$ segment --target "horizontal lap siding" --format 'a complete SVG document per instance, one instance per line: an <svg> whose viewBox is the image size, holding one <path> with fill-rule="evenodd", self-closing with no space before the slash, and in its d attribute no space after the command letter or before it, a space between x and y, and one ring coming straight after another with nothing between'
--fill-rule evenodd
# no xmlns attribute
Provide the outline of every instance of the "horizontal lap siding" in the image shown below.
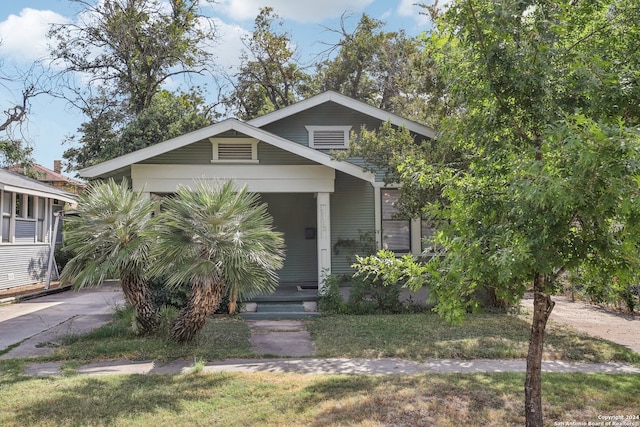
<svg viewBox="0 0 640 427"><path fill-rule="evenodd" d="M374 190L370 183L340 172L336 172L335 192L331 196L331 243L333 251L332 258L332 274L351 274L354 270L349 266L355 257L351 256L348 261L349 251L345 249L340 250L340 253L336 254L335 245L340 240L353 240L359 243L361 235L368 234L371 239L375 239Z"/></svg>
<svg viewBox="0 0 640 427"><path fill-rule="evenodd" d="M310 160L271 145L267 143L262 142L258 144L258 159L260 164L265 165L316 165L317 163Z"/></svg>
<svg viewBox="0 0 640 427"><path fill-rule="evenodd" d="M213 147L211 142L208 140L202 140L154 157L141 162L144 164L211 164Z"/></svg>
<svg viewBox="0 0 640 427"><path fill-rule="evenodd" d="M0 245L0 289L4 289L44 282L46 279L46 274L48 263L49 245L26 245L9 244L5 245ZM10 280L8 275L13 272L14 278Z"/></svg>

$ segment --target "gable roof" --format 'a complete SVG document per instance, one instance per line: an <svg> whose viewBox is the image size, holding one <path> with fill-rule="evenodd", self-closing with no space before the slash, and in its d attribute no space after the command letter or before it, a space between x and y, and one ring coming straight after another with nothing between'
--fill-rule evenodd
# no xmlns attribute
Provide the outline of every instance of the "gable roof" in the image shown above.
<svg viewBox="0 0 640 427"><path fill-rule="evenodd" d="M0 189L7 191L27 194L39 197L45 197L57 199L67 202L73 203L76 202L76 197L72 194L50 185L38 181L6 169L0 169Z"/></svg>
<svg viewBox="0 0 640 427"><path fill-rule="evenodd" d="M91 178L97 177L168 152L222 133L233 130L321 164L370 182L375 182L375 175L365 171L361 168L350 163L333 160L330 155L321 152L278 136L236 119L227 119L209 126L189 133L136 151L83 169L79 171L80 176Z"/></svg>
<svg viewBox="0 0 640 427"><path fill-rule="evenodd" d="M247 123L257 127L261 127L279 120L328 102L333 102L346 107L383 121L389 121L394 125L403 127L410 131L427 137L431 139L436 139L436 132L432 128L404 118L360 101L346 96L333 91L327 91L312 97L248 121Z"/></svg>

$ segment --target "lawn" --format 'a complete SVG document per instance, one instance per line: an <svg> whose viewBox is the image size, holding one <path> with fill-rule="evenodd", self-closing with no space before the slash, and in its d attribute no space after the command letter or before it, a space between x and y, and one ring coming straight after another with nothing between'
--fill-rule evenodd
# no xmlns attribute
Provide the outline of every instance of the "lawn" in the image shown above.
<svg viewBox="0 0 640 427"><path fill-rule="evenodd" d="M417 360L433 358L476 359L526 358L530 329L530 323L517 315L497 314L469 314L461 325L452 326L443 321L434 313L419 314L347 316L325 316L307 324L314 340L317 357L363 357L372 358L395 357ZM548 360L565 360L591 362L621 361L635 363L640 362L640 355L622 346L577 332L573 329L555 324L548 324L544 358Z"/></svg>
<svg viewBox="0 0 640 427"><path fill-rule="evenodd" d="M230 426L354 426L480 425L489 426L523 425L523 374L477 374L390 376L258 374L208 374L105 376L66 376L47 378L26 378L18 373L19 366L7 361L0 363L0 400L4 408L0 413L0 426L57 426L80 425L139 426L211 425ZM640 376L587 374L543 374L543 392L547 422L550 426L556 421L596 422L601 415L637 415L640 407Z"/></svg>
<svg viewBox="0 0 640 427"><path fill-rule="evenodd" d="M137 338L128 331L128 317L119 313L112 323L84 336L69 337L47 358L0 361L0 426L120 425L135 426L211 425L304 426L523 425L523 373L390 375L386 376L201 373L197 371L179 375L79 376L73 369L77 364L100 359L160 360L183 359L206 361L230 358L257 357L251 352L249 327L239 318L214 317L194 342L187 345L173 343L163 338ZM359 316L325 316L307 323L319 357L399 357L417 360L432 358L519 358L525 355L530 325L516 315L496 314L473 314L461 325L449 326L433 314ZM597 422L602 415L640 415L640 375L566 374L544 373L543 378L543 396L547 424L557 421ZM550 325L545 358L590 361L615 361L640 362L640 355L606 341L590 338L565 328ZM37 360L62 360L66 367L62 376L33 378L21 375L25 364Z"/></svg>
<svg viewBox="0 0 640 427"><path fill-rule="evenodd" d="M502 314L469 314L461 325L449 325L433 313L411 314L346 316L323 316L307 322L307 328L312 336L317 357L401 358L420 361L431 358L462 359L493 359L526 358L530 327L529 323L518 315ZM66 337L60 346L56 346L52 355L37 360L68 361L72 364L95 360L117 359L165 361L179 359L210 361L234 358L249 358L260 357L253 353L249 342L250 331L246 323L237 317L216 317L211 319L193 342L186 344L172 342L165 337L138 337L132 334L128 327L130 319L127 314L117 313L113 322L83 336ZM550 323L545 344L545 359L590 362L607 362L612 361L640 363L640 354L608 341L588 336L566 327Z"/></svg>

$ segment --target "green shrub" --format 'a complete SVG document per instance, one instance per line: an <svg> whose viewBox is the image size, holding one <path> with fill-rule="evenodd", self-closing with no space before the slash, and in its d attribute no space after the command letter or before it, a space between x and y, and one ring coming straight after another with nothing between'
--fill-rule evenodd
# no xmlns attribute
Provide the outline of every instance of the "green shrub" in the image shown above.
<svg viewBox="0 0 640 427"><path fill-rule="evenodd" d="M348 311L340 291L341 276L335 275L329 275L325 280L324 285L319 292L318 307L321 312L333 314L346 314Z"/></svg>
<svg viewBox="0 0 640 427"><path fill-rule="evenodd" d="M397 313L402 312L404 307L400 301L400 294L403 284L399 282L386 285L380 280L374 277L359 277L355 276L352 281L352 285L347 305L349 311L353 314Z"/></svg>

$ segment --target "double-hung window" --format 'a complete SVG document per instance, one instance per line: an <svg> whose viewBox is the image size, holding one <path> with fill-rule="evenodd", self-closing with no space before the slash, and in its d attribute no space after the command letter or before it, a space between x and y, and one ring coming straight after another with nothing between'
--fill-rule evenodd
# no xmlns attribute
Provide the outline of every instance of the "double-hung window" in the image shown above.
<svg viewBox="0 0 640 427"><path fill-rule="evenodd" d="M405 253L411 252L411 220L399 218L397 216L399 196L399 189L381 189L382 231L382 248L396 252Z"/></svg>

